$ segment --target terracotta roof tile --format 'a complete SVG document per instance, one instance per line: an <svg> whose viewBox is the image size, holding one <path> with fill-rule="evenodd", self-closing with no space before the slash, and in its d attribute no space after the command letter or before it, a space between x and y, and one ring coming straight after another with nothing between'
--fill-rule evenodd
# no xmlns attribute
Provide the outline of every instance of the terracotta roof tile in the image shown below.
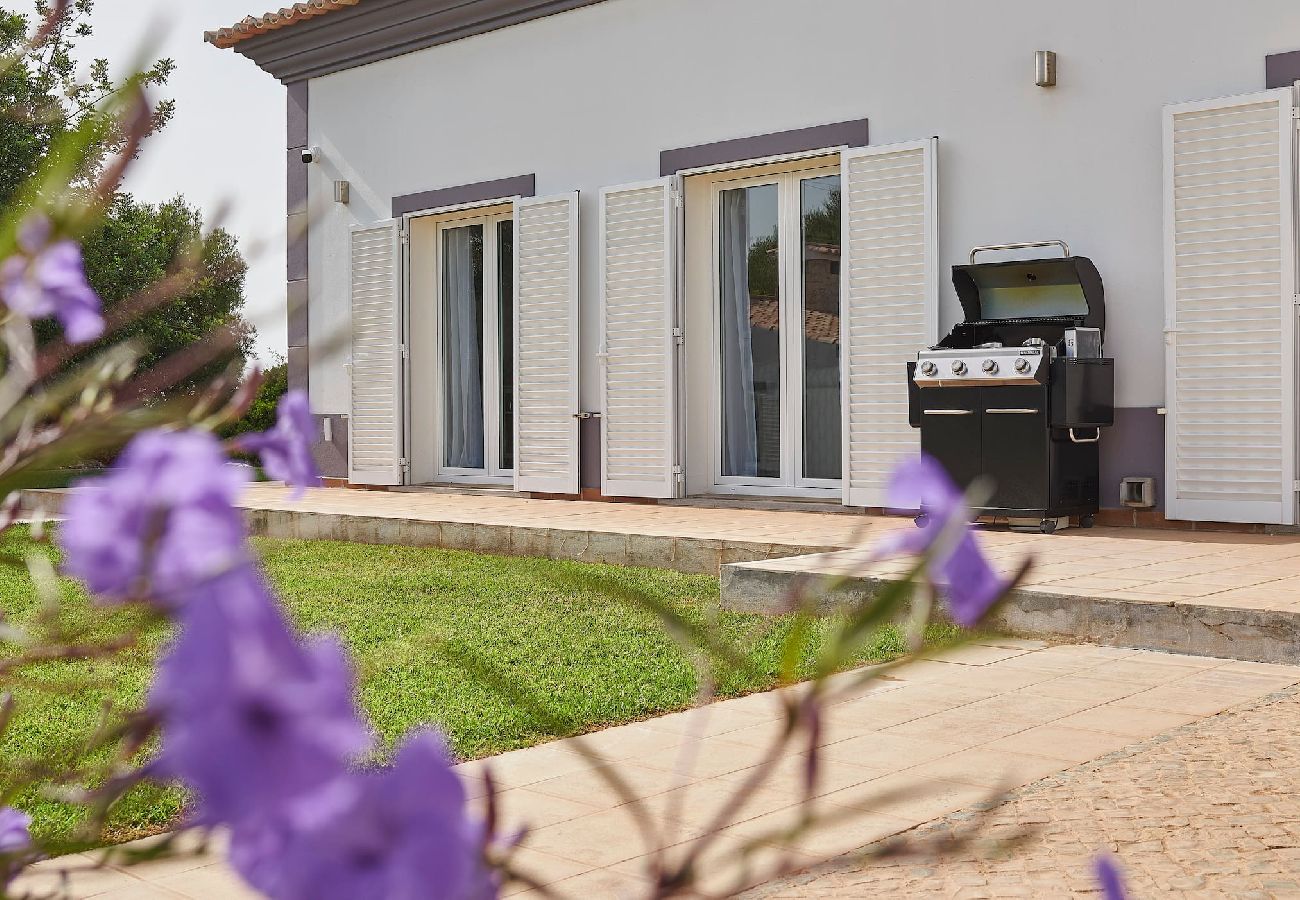
<svg viewBox="0 0 1300 900"><path fill-rule="evenodd" d="M832 313L815 310L804 310L804 335L806 339L821 343L835 344L839 342L840 332L840 317ZM751 299L750 308L750 326L773 331L779 329L779 306L777 301L764 299Z"/></svg>
<svg viewBox="0 0 1300 900"><path fill-rule="evenodd" d="M231 26L205 32L204 40L220 48L228 48L244 40L293 25L304 20L356 5L361 0L306 0L261 16L249 16Z"/></svg>

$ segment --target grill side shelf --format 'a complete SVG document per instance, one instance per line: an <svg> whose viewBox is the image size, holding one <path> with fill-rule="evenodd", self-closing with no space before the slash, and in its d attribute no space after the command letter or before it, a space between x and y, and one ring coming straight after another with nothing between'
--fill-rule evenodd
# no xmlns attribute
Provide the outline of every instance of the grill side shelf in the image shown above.
<svg viewBox="0 0 1300 900"><path fill-rule="evenodd" d="M1076 359L1072 358L1058 358L1053 361L1050 383L1051 397L1051 426L1058 429L1107 427L1114 423L1114 360L1107 358Z"/></svg>

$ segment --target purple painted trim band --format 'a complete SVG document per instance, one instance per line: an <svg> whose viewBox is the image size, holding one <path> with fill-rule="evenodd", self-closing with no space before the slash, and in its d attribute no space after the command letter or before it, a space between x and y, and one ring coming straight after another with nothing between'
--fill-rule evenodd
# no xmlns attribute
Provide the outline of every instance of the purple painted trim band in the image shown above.
<svg viewBox="0 0 1300 900"><path fill-rule="evenodd" d="M306 147L308 136L308 84L304 82L287 86L286 135L286 149L292 149Z"/></svg>
<svg viewBox="0 0 1300 900"><path fill-rule="evenodd" d="M392 216L396 217L419 211L508 198L516 196L527 197L535 196L536 184L536 174L524 175L444 188L397 196L392 199Z"/></svg>
<svg viewBox="0 0 1300 900"><path fill-rule="evenodd" d="M299 151L308 140L308 86L305 82L287 86L286 97L286 269L287 364L289 387L309 391L308 317L307 304L308 287L307 276L307 167L302 164Z"/></svg>
<svg viewBox="0 0 1300 900"><path fill-rule="evenodd" d="M314 414L313 418L316 429L312 450L321 474L325 477L346 479L348 475L348 417L344 415L330 415ZM326 442L323 438L323 421L331 420L332 442Z"/></svg>
<svg viewBox="0 0 1300 900"><path fill-rule="evenodd" d="M722 141L683 148L663 150L660 157L660 175L665 176L689 169L718 165L785 154L811 151L836 146L861 147L869 144L869 130L867 118Z"/></svg>
<svg viewBox="0 0 1300 900"><path fill-rule="evenodd" d="M1300 78L1300 50L1266 55L1265 63L1266 87L1270 89L1281 87L1289 87Z"/></svg>
<svg viewBox="0 0 1300 900"><path fill-rule="evenodd" d="M287 347L308 347L308 300L307 279L301 279L287 282L286 298L287 302Z"/></svg>
<svg viewBox="0 0 1300 900"><path fill-rule="evenodd" d="M1165 418L1153 407L1118 408L1114 409L1114 426L1104 429L1100 446L1100 504L1102 508L1120 508L1119 495L1119 483L1123 477L1155 477L1157 484L1157 509L1164 509L1165 443Z"/></svg>
<svg viewBox="0 0 1300 900"><path fill-rule="evenodd" d="M302 148L294 148L286 151L286 202L287 214L291 216L297 214L307 212L309 166L301 162Z"/></svg>

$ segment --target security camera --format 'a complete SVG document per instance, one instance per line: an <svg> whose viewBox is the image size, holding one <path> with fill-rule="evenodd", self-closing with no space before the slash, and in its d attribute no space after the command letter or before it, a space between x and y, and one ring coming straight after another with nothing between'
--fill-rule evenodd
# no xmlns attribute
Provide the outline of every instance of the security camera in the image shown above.
<svg viewBox="0 0 1300 900"><path fill-rule="evenodd" d="M301 159L304 164L310 164L318 160L320 156L320 151L319 147L312 146L301 149Z"/></svg>

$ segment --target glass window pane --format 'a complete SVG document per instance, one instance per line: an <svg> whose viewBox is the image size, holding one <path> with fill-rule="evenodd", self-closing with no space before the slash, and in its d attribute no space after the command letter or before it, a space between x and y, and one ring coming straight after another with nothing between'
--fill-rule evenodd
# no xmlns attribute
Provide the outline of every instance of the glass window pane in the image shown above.
<svg viewBox="0 0 1300 900"><path fill-rule="evenodd" d="M443 338L444 460L446 467L482 469L484 465L483 388L483 226L473 225L443 230L443 293L442 326Z"/></svg>
<svg viewBox="0 0 1300 900"><path fill-rule="evenodd" d="M781 453L781 375L779 289L778 190L775 184L721 191L720 197L720 257L721 453L721 474L729 476L780 477Z"/></svg>
<svg viewBox="0 0 1300 900"><path fill-rule="evenodd" d="M842 429L840 386L840 179L838 175L803 179L800 183L803 308L803 367L804 371L803 422L803 475L808 478L837 479L841 477L842 455L841 437Z"/></svg>
<svg viewBox="0 0 1300 900"><path fill-rule="evenodd" d="M500 468L505 469L514 469L514 372L513 271L513 221L507 220L498 223L498 281L499 289L498 306L500 378L499 394L500 422Z"/></svg>

